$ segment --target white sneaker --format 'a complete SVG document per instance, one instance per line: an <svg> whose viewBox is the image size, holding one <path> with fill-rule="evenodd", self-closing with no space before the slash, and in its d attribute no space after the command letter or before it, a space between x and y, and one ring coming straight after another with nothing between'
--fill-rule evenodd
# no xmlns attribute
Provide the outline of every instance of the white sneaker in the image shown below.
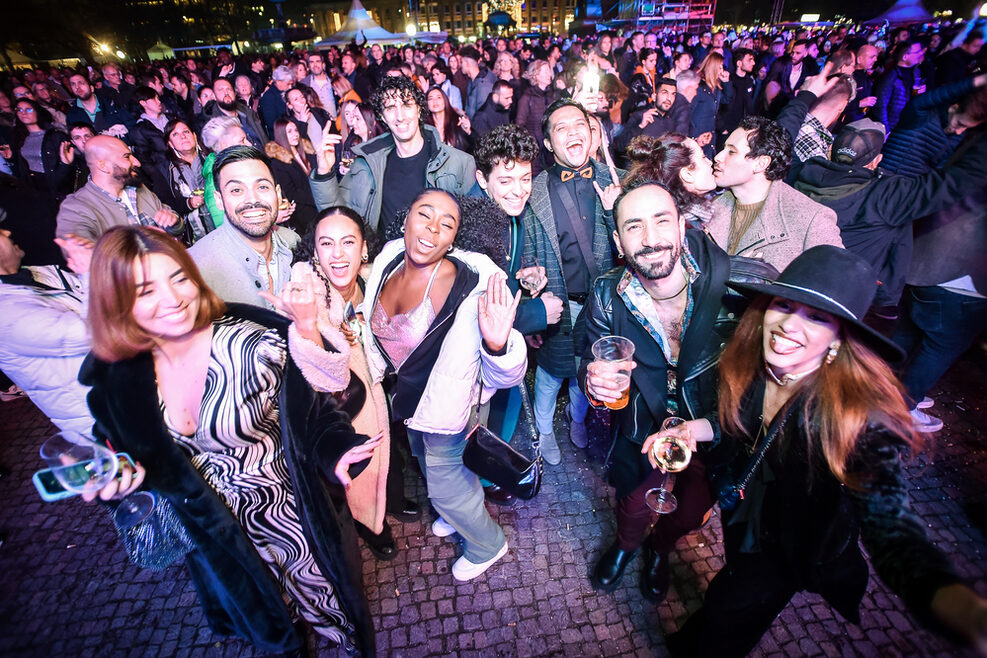
<svg viewBox="0 0 987 658"><path fill-rule="evenodd" d="M943 429L944 425L943 421L927 414L916 408L910 411L913 420L913 425L916 431L924 433L932 433Z"/></svg>
<svg viewBox="0 0 987 658"><path fill-rule="evenodd" d="M447 522L441 517L438 517L432 524L431 529L433 534L438 537L446 537L455 533L456 529Z"/></svg>
<svg viewBox="0 0 987 658"><path fill-rule="evenodd" d="M504 545L493 558L479 564L475 564L468 560L464 556L457 559L452 568L452 573L454 578L459 581L469 581L481 575L490 567L508 552L508 545L506 541Z"/></svg>
<svg viewBox="0 0 987 658"><path fill-rule="evenodd" d="M540 434L539 433L540 450L545 462L551 465L556 465L560 464L562 459L560 450L554 434Z"/></svg>
<svg viewBox="0 0 987 658"><path fill-rule="evenodd" d="M933 399L927 396L925 396L921 401L917 403L916 408L922 410L927 409L933 407L935 403Z"/></svg>

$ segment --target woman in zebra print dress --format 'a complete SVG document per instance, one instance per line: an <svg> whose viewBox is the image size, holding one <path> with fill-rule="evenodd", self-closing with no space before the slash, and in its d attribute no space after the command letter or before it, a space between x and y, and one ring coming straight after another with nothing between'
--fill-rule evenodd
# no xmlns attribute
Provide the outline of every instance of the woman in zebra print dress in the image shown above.
<svg viewBox="0 0 987 658"><path fill-rule="evenodd" d="M369 621L359 582L360 569L346 506L330 502L317 471L304 472L307 463L335 450L325 463L339 484L348 485L347 466L371 457L380 437L364 442L331 402L321 406L320 423L292 424L297 390L288 395L284 387L299 380L315 399L291 360L292 345L302 336L311 339L303 314L296 314L296 323L287 329L268 311L225 305L204 285L194 265L178 242L148 229L129 227L109 231L98 244L92 262L90 319L93 326L94 356L111 369L150 357L154 380L153 393L140 385L140 378L120 383L141 390L139 409L127 408L132 414L148 408L146 397L151 394L165 439L146 440L140 431L120 427L129 421L111 410L128 392L97 373L90 402L95 417L115 446L129 451L147 470L146 482L169 499L206 557L213 587L233 565L213 562L235 561L248 573L230 577L213 601L198 588L209 613L210 603L241 605L240 611L225 609L234 631L246 635L262 648L290 648L292 638L256 638L270 622L247 622L248 630L237 628L238 616L261 615L245 601L228 602L245 586L236 576L260 583L269 594L272 577L279 601L263 601L263 605L278 608L279 622L301 619L342 647L357 646L367 652ZM179 486L169 485L168 458L178 452L207 486L188 495L189 474ZM200 509L195 505L211 491L235 521L234 527L220 508ZM311 305L311 288L305 293L285 292L284 305ZM193 579L203 566L192 568L197 551L189 555ZM301 445L315 436L314 445Z"/></svg>

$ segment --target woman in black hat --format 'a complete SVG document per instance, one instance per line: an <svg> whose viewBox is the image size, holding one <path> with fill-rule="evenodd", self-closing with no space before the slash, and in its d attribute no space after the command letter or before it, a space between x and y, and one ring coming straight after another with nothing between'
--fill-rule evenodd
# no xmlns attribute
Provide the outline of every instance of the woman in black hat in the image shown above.
<svg viewBox="0 0 987 658"><path fill-rule="evenodd" d="M876 279L866 262L850 252L831 246L818 246L798 256L772 284L733 286L754 298L721 358L719 412L722 438L705 459L722 511L726 564L709 585L704 605L668 643L673 656L742 656L749 653L795 593L804 590L818 593L847 619L859 624L859 604L867 586L868 570L856 539L861 535L879 575L916 613L933 615L976 643L987 639L987 602L965 585L945 557L927 540L921 523L908 508L908 491L899 454L918 445L901 388L886 361L900 360L901 353L892 343L860 322L875 295Z"/></svg>

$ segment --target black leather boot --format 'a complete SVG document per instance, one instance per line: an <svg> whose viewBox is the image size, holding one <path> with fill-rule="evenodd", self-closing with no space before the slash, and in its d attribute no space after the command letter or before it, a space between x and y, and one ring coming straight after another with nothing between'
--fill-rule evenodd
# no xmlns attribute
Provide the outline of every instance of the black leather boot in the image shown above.
<svg viewBox="0 0 987 658"><path fill-rule="evenodd" d="M389 561L397 558L398 550L390 529L385 521L381 534L374 534L370 529L358 522L355 522L357 533L363 540L371 552L378 560L385 561Z"/></svg>
<svg viewBox="0 0 987 658"><path fill-rule="evenodd" d="M670 573L667 554L660 553L648 547L645 552L645 563L641 573L640 587L645 598L655 602L661 602L666 598L670 580Z"/></svg>
<svg viewBox="0 0 987 658"><path fill-rule="evenodd" d="M636 550L628 551L620 549L616 541L602 556L596 566L593 576L593 584L595 588L607 592L613 591L617 587L626 567L636 554Z"/></svg>
<svg viewBox="0 0 987 658"><path fill-rule="evenodd" d="M516 501L515 496L495 484L491 484L483 488L486 500L501 506L512 506Z"/></svg>
<svg viewBox="0 0 987 658"><path fill-rule="evenodd" d="M387 514L402 522L411 522L420 519L422 515L421 507L414 501L410 499L404 498L393 504L389 503L386 510Z"/></svg>

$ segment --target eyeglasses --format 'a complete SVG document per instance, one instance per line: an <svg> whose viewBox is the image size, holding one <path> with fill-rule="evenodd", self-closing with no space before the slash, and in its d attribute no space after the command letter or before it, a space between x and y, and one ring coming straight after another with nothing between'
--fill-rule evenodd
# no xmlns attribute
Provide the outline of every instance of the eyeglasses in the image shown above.
<svg viewBox="0 0 987 658"><path fill-rule="evenodd" d="M35 113L35 109L30 107L19 107L16 109L17 113L24 113L28 114L31 113Z"/></svg>

